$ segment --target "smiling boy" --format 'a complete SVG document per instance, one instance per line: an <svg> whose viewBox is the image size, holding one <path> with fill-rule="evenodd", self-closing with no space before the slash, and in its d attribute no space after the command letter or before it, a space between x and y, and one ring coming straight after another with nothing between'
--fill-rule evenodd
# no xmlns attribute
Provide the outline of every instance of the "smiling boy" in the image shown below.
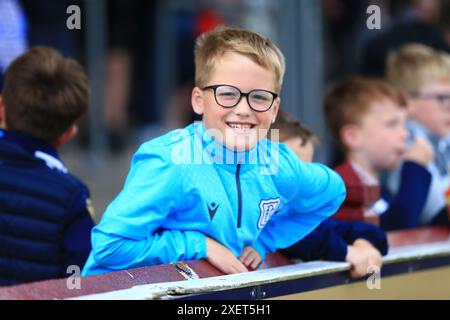
<svg viewBox="0 0 450 320"><path fill-rule="evenodd" d="M265 136L276 116L280 105L279 93L285 68L283 55L271 41L249 30L220 27L203 35L197 40L195 52L196 72L196 86L193 90L191 100L194 111L203 117L203 121L175 131L143 144L134 156L131 169L123 190L107 209L100 223L92 232L93 248L82 275L96 274L151 265L204 258L224 273L247 272L247 266L239 260L244 248L250 245L255 248L263 259L267 253L293 244L310 232L321 222L335 212L345 197L344 184L337 174L323 165L303 163L286 146L268 141ZM267 171L268 166L278 170Z"/></svg>

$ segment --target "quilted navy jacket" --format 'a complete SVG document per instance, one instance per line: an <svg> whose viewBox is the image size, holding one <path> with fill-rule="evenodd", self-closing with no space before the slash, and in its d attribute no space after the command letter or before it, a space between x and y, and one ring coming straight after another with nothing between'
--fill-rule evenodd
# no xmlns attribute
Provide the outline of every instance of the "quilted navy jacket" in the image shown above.
<svg viewBox="0 0 450 320"><path fill-rule="evenodd" d="M75 177L70 174L59 159L54 148L25 135L0 130L0 285L11 285L48 279L66 277L73 273L67 273L67 266L75 265L82 269L90 250L90 234L93 224L88 205L89 192L86 186Z"/></svg>

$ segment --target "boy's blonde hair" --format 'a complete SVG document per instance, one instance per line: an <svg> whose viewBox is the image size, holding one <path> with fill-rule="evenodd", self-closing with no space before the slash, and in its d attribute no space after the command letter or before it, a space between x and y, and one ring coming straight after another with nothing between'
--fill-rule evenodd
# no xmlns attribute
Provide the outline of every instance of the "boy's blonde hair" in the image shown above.
<svg viewBox="0 0 450 320"><path fill-rule="evenodd" d="M241 54L249 58L257 64L262 67L273 72L275 79L274 87L276 92L279 93L281 89L285 68L285 62L283 54L273 42L266 38L254 32L245 29L233 28L223 26L219 26L211 31L203 34L197 39L195 49L195 79L197 87L202 88L207 85L216 64L218 60L222 58L225 53L230 52Z"/></svg>
<svg viewBox="0 0 450 320"><path fill-rule="evenodd" d="M408 93L417 93L427 82L436 81L450 82L450 55L441 51L437 51L424 45L414 43L403 46L397 51L391 54L388 59L386 76L389 82Z"/></svg>

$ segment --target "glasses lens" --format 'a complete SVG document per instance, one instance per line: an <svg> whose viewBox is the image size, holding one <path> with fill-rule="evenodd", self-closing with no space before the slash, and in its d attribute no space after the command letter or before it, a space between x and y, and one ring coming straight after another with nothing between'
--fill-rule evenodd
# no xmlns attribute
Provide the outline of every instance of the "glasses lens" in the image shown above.
<svg viewBox="0 0 450 320"><path fill-rule="evenodd" d="M256 110L260 111L264 111L268 109L272 104L274 98L272 94L268 92L261 90L255 90L250 93L249 97L249 101L252 107Z"/></svg>
<svg viewBox="0 0 450 320"><path fill-rule="evenodd" d="M448 94L431 94L427 96L429 98L437 101L441 106L444 111L448 111L450 106L450 95Z"/></svg>
<svg viewBox="0 0 450 320"><path fill-rule="evenodd" d="M225 107L231 107L235 106L238 102L240 98L240 93L238 89L230 86L218 86L215 93L218 104Z"/></svg>

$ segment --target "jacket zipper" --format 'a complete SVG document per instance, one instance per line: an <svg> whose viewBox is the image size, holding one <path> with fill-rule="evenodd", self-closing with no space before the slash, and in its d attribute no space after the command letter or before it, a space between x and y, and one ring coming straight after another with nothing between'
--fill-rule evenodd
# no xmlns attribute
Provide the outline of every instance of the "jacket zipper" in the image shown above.
<svg viewBox="0 0 450 320"><path fill-rule="evenodd" d="M241 228L242 212L242 195L240 181L240 173L241 163L237 164L236 175L236 183L238 195L238 209L237 224L237 228Z"/></svg>

